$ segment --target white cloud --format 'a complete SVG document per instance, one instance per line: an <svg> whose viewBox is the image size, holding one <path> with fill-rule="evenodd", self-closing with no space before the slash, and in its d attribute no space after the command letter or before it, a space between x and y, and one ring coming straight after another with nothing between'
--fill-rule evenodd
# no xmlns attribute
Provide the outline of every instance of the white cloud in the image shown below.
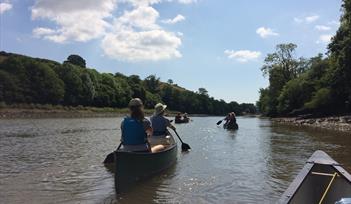
<svg viewBox="0 0 351 204"><path fill-rule="evenodd" d="M261 27L257 29L256 32L259 35L263 38L266 38L270 36L278 36L279 34L275 32L270 28Z"/></svg>
<svg viewBox="0 0 351 204"><path fill-rule="evenodd" d="M155 4L161 3L162 0L117 0L121 3L130 3L135 6L147 6Z"/></svg>
<svg viewBox="0 0 351 204"><path fill-rule="evenodd" d="M0 14L2 14L7 11L11 10L13 6L11 6L13 5L7 2L2 2L4 3L0 3Z"/></svg>
<svg viewBox="0 0 351 204"><path fill-rule="evenodd" d="M320 35L318 40L315 42L318 44L322 44L320 43L326 44L330 43L331 39L333 36L334 35L326 34L324 35Z"/></svg>
<svg viewBox="0 0 351 204"><path fill-rule="evenodd" d="M156 61L161 60L181 57L181 53L178 51L178 47L181 45L181 41L175 34L161 30L153 30L147 31L137 32L130 30L132 31L124 31L113 34L111 33L106 35L102 42L102 47L106 55L112 58L130 61L136 61L151 60Z"/></svg>
<svg viewBox="0 0 351 204"><path fill-rule="evenodd" d="M198 1L196 0L178 0L179 3L186 4L196 3Z"/></svg>
<svg viewBox="0 0 351 204"><path fill-rule="evenodd" d="M31 8L33 20L41 19L53 21L56 24L56 28L42 27L33 28L33 35L36 37L49 40L58 43L64 43L73 41L84 42L95 39L101 40L101 47L105 55L114 59L132 61L151 60L153 61L167 59L178 58L182 56L179 50L182 34L165 30L157 22L160 13L151 5L170 0L102 0L98 1L94 0L36 0L35 5ZM125 10L121 16L115 17L112 12L116 9L118 3L129 4L125 8L130 10ZM186 18L178 14L172 21L176 23ZM171 0L174 2L180 0Z"/></svg>
<svg viewBox="0 0 351 204"><path fill-rule="evenodd" d="M184 21L185 19L185 17L179 14L177 16L172 19L167 19L162 21L163 23L168 24L173 24L177 23L181 21Z"/></svg>
<svg viewBox="0 0 351 204"><path fill-rule="evenodd" d="M115 27L116 25L118 29L125 29L125 27L139 28L142 29L158 29L159 27L156 23L157 18L159 17L159 13L152 7L148 6L140 6L131 11L126 11L122 16L115 20Z"/></svg>
<svg viewBox="0 0 351 204"><path fill-rule="evenodd" d="M335 20L331 21L330 22L329 20L328 25L339 26L340 26L340 22Z"/></svg>
<svg viewBox="0 0 351 204"><path fill-rule="evenodd" d="M331 27L323 25L316 25L315 28L316 30L323 31L327 31L331 30Z"/></svg>
<svg viewBox="0 0 351 204"><path fill-rule="evenodd" d="M177 36L180 36L181 37L185 35L181 32L177 32L177 34L176 32Z"/></svg>
<svg viewBox="0 0 351 204"><path fill-rule="evenodd" d="M33 29L33 33L35 37L39 37L55 34L56 32L56 31L52 29L48 28L40 27L36 27L38 28Z"/></svg>
<svg viewBox="0 0 351 204"><path fill-rule="evenodd" d="M31 8L33 20L40 19L47 19L56 23L58 27L54 32L43 34L42 37L56 42L61 43L73 40L76 41L85 42L102 36L105 32L109 24L105 19L112 16L111 13L116 6L116 0L103 0L99 1L93 0L74 0L76 1L68 0L62 0L58 1L54 0L36 0L35 5Z"/></svg>
<svg viewBox="0 0 351 204"><path fill-rule="evenodd" d="M121 16L115 20L111 31L103 38L101 46L106 55L115 59L131 61L137 61L150 60L155 61L167 59L178 58L182 56L178 49L181 44L181 40L177 34L163 29L156 23L159 14L155 9L150 6L139 6L130 11L126 12Z"/></svg>
<svg viewBox="0 0 351 204"><path fill-rule="evenodd" d="M261 56L261 52L257 51L243 50L236 51L232 50L225 50L224 53L230 59L234 59L240 62L244 63L249 61L254 60L260 57Z"/></svg>
<svg viewBox="0 0 351 204"><path fill-rule="evenodd" d="M313 16L309 16L305 17L305 20L307 23L311 23L319 19L319 16L317 15L311 15Z"/></svg>
<svg viewBox="0 0 351 204"><path fill-rule="evenodd" d="M294 19L295 22L300 23L311 23L317 21L319 19L319 15L309 15L311 16L306 16L302 18L296 17Z"/></svg>

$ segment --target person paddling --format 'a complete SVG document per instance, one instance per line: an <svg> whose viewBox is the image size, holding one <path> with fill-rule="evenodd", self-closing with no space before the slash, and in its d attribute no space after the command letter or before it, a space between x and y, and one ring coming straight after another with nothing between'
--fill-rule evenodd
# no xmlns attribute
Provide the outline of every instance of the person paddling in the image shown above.
<svg viewBox="0 0 351 204"><path fill-rule="evenodd" d="M225 128L230 129L238 129L238 126L236 122L236 116L234 112L231 112L230 114L229 112L225 119L226 121L224 125Z"/></svg>
<svg viewBox="0 0 351 204"><path fill-rule="evenodd" d="M121 141L123 145L122 149L125 151L144 152L155 152L164 147L158 146L153 147L149 144L148 139L152 134L153 130L151 124L149 120L145 118L144 114L144 110L142 101L138 98L134 98L129 102L130 116L127 117L122 121L121 126L122 134Z"/></svg>
<svg viewBox="0 0 351 204"><path fill-rule="evenodd" d="M175 122L178 122L182 121L182 117L181 113L177 113L177 115L175 117Z"/></svg>
<svg viewBox="0 0 351 204"><path fill-rule="evenodd" d="M153 130L153 134L150 138L150 142L152 145L157 144L167 144L168 142L167 135L169 135L168 130L167 132L167 127L172 128L170 129L176 130L176 129L167 118L164 117L165 111L167 107L168 106L161 103L157 103L155 107L155 111L154 115L151 118L150 117Z"/></svg>

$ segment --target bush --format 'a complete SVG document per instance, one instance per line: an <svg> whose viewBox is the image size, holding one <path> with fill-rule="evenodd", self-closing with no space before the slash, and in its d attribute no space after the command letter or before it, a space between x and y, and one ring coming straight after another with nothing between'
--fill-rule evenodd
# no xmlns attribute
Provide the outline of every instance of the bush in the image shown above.
<svg viewBox="0 0 351 204"><path fill-rule="evenodd" d="M309 102L305 103L305 107L309 109L320 109L324 108L330 104L331 98L331 90L328 88L321 88L316 92L314 93L312 98Z"/></svg>

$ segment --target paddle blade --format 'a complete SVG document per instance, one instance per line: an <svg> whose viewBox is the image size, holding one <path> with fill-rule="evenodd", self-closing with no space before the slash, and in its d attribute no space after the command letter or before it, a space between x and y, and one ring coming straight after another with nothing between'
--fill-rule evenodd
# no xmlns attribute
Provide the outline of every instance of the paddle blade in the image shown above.
<svg viewBox="0 0 351 204"><path fill-rule="evenodd" d="M221 120L217 122L217 125L220 125L221 124L223 120Z"/></svg>
<svg viewBox="0 0 351 204"><path fill-rule="evenodd" d="M114 152L113 152L109 154L108 154L104 161L102 162L105 164L115 163L114 162Z"/></svg>
<svg viewBox="0 0 351 204"><path fill-rule="evenodd" d="M189 145L185 143L182 143L182 147L181 145L182 151L187 151L191 149Z"/></svg>

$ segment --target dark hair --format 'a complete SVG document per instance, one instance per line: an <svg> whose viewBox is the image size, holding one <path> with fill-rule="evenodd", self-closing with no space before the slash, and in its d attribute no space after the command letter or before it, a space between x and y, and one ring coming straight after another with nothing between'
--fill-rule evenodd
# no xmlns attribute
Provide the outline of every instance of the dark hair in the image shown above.
<svg viewBox="0 0 351 204"><path fill-rule="evenodd" d="M131 112L131 117L138 120L143 120L144 118L144 112L142 108L144 107L141 106L133 106L129 107L129 108Z"/></svg>

